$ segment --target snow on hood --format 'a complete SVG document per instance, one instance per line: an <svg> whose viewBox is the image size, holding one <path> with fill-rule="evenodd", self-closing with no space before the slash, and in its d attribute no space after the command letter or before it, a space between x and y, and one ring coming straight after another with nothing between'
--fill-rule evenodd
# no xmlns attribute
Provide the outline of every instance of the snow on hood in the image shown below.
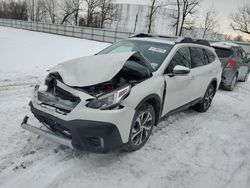
<svg viewBox="0 0 250 188"><path fill-rule="evenodd" d="M108 54L101 55L87 56L67 61L59 64L50 70L50 73L55 72L59 73L64 83L70 86L81 87L90 86L109 81L121 70L125 63L135 52L128 52L124 53Z"/></svg>

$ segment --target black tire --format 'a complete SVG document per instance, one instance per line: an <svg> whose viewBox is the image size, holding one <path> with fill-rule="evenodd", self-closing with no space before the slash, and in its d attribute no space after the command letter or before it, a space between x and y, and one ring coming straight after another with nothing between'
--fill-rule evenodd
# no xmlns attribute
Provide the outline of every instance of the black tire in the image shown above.
<svg viewBox="0 0 250 188"><path fill-rule="evenodd" d="M229 86L224 86L224 89L229 91L233 91L237 82L238 75L236 74L232 79L232 80Z"/></svg>
<svg viewBox="0 0 250 188"><path fill-rule="evenodd" d="M216 87L215 89L214 85L210 84L201 102L197 104L194 106L193 107L194 110L198 112L206 112L209 108L210 107L214 96L216 91Z"/></svg>
<svg viewBox="0 0 250 188"><path fill-rule="evenodd" d="M131 152L135 151L143 147L148 140L152 132L152 130L155 124L155 111L152 105L146 103L138 108L135 113L131 127L129 138L129 141L127 145L124 149L124 151ZM140 121L141 123L141 124L139 123Z"/></svg>

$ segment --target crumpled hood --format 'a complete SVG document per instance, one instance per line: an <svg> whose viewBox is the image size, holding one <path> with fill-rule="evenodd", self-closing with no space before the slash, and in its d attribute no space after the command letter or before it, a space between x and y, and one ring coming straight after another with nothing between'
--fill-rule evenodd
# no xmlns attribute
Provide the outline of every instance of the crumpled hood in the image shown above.
<svg viewBox="0 0 250 188"><path fill-rule="evenodd" d="M101 83L106 82L110 80L121 70L125 63L135 52L127 52L125 53L108 54L100 55L88 56L75 59L64 62L59 64L50 70L50 73L54 72L58 72L62 79L64 83L70 86L80 87L84 87L94 85Z"/></svg>

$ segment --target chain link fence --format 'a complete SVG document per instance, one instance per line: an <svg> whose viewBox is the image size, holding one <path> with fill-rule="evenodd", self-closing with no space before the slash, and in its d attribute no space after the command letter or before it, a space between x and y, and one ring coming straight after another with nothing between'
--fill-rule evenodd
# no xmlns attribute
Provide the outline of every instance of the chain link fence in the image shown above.
<svg viewBox="0 0 250 188"><path fill-rule="evenodd" d="M79 38L111 43L115 42L122 39L127 38L135 34L136 33L129 32L125 32L121 31L104 29L96 28L85 27L75 26L69 26L54 24L38 22L24 21L20 20L2 19L0 17L0 26L3 26L15 28L28 30L47 33ZM250 43L246 42L238 42L232 41L237 44L239 44L249 55L250 53ZM211 40L210 40L210 42L216 42Z"/></svg>

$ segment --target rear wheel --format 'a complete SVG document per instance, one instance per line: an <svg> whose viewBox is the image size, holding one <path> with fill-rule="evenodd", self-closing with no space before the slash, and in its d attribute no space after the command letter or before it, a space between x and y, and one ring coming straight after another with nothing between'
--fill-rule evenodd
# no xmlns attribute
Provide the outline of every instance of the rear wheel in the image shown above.
<svg viewBox="0 0 250 188"><path fill-rule="evenodd" d="M229 86L225 86L225 89L231 91L233 91L235 87L237 80L237 73L233 78Z"/></svg>
<svg viewBox="0 0 250 188"><path fill-rule="evenodd" d="M215 94L215 88L211 83L207 90L201 102L197 104L194 106L193 107L194 110L200 112L206 112L209 108L211 105L213 98Z"/></svg>
<svg viewBox="0 0 250 188"><path fill-rule="evenodd" d="M247 82L247 79L248 81L250 71L248 71L243 81L243 82Z"/></svg>
<svg viewBox="0 0 250 188"><path fill-rule="evenodd" d="M135 114L131 128L130 133L129 141L127 147L123 150L130 152L137 150L144 146L145 142L146 143L150 136L152 132L152 130L155 124L155 112L153 106L149 104L145 104L138 108L138 109Z"/></svg>

